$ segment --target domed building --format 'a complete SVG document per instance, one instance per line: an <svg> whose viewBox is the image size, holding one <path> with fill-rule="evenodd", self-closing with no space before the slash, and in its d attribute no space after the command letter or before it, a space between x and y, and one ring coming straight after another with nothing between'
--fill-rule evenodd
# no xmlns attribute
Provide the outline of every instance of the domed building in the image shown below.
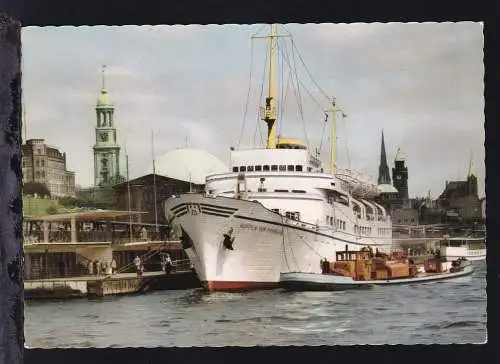
<svg viewBox="0 0 500 364"><path fill-rule="evenodd" d="M201 149L183 148L171 150L155 160L156 174L173 179L199 185L205 185L206 176L213 174L224 173L228 172L229 168L220 160L211 154ZM152 164L148 170L153 171Z"/></svg>
<svg viewBox="0 0 500 364"><path fill-rule="evenodd" d="M114 186L116 204L119 209L145 212L145 214L137 215L136 222L166 224L165 217L163 211L163 201L175 195L190 192L203 192L205 185L205 180L208 175L228 172L229 168L215 156L201 149L187 148L178 148L170 151L155 159L155 174L151 173ZM153 173L153 164L148 168ZM129 202L129 189L130 191L130 205Z"/></svg>

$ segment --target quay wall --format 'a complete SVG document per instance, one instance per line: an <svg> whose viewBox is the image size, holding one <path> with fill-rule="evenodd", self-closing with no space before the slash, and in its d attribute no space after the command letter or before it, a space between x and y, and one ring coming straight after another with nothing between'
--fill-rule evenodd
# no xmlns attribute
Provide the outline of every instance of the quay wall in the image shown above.
<svg viewBox="0 0 500 364"><path fill-rule="evenodd" d="M87 294L87 281L79 280L60 280L56 281L52 280L38 280L34 281L24 281L24 291L43 290L47 290L54 291L64 289L70 289L75 291L79 291L83 294Z"/></svg>

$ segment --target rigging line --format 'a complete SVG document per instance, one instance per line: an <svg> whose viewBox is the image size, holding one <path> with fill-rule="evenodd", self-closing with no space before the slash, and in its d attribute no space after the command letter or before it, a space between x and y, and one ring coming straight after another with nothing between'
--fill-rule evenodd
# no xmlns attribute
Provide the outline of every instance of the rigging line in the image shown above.
<svg viewBox="0 0 500 364"><path fill-rule="evenodd" d="M242 137L243 137L244 130L248 108L249 102L252 83L253 63L254 38L251 39L250 54L250 66L249 79L249 83L247 92L247 96L245 106L241 129L240 134L237 145L238 149L239 149Z"/></svg>
<svg viewBox="0 0 500 364"><path fill-rule="evenodd" d="M287 61L290 71L291 81L292 79L292 85L294 93L298 108L298 112L301 116L303 116L301 113L301 106L299 98L300 98L300 95L298 95L296 90L292 71L292 67L290 62L287 48L285 46L286 51L286 55L280 50L283 55L283 56ZM300 81L296 76L297 80L297 83ZM305 136L307 140L307 135L305 135ZM302 121L303 121L303 117L302 117Z"/></svg>
<svg viewBox="0 0 500 364"><path fill-rule="evenodd" d="M310 250L317 255L317 256L322 257L322 255L318 253L315 249L310 246L312 245L309 245L305 239L296 232L294 230L294 234L302 240L307 247L309 247Z"/></svg>
<svg viewBox="0 0 500 364"><path fill-rule="evenodd" d="M292 257L295 263L295 267L297 268L298 271L299 267L295 254L293 250L293 245L290 241L289 235L290 231L288 230L291 230L287 228L286 231L286 235L288 238L288 245L290 249ZM285 221L285 220L283 216L282 217L282 222L284 225Z"/></svg>
<svg viewBox="0 0 500 364"><path fill-rule="evenodd" d="M344 126L345 136L344 140L346 152L346 154L348 162L348 168L351 169L351 164L350 149L348 146L348 131L347 133L348 124L345 119L343 113L341 113L342 118Z"/></svg>
<svg viewBox="0 0 500 364"><path fill-rule="evenodd" d="M266 48L266 56L264 62L264 66L262 78L260 94L259 101L259 107L261 104L264 91L264 87L268 58L269 56L267 46ZM255 148L255 143L257 131L258 130L261 141L262 144L263 142L262 133L260 129L260 117L259 113L257 113L257 117L256 128L254 134L254 140L253 144Z"/></svg>
<svg viewBox="0 0 500 364"><path fill-rule="evenodd" d="M292 72L290 68L289 68L288 72L288 76L286 80L286 87L284 93L284 95L282 101L282 105L281 114L282 124L284 119L283 115L285 114L286 106L286 102L287 102L290 85L290 81L292 78ZM285 56L282 50L278 44L278 49L282 56L281 58L283 63L284 63L285 57ZM283 41L285 50L286 50L286 43L287 42ZM280 128L280 133L281 131L281 126ZM284 65L283 66L283 71L284 69Z"/></svg>
<svg viewBox="0 0 500 364"><path fill-rule="evenodd" d="M280 59L281 62L280 67L280 90L281 94L280 99L280 105L278 113L279 117L278 132L278 136L282 135L281 134L283 121L283 115L282 111L284 107L284 102L283 104L284 96L284 87L285 81L284 76L285 78L284 71L284 61L282 56ZM283 40L278 38L278 40L277 45L278 43Z"/></svg>
<svg viewBox="0 0 500 364"><path fill-rule="evenodd" d="M297 78L299 83L300 83L305 90L309 96L318 107L318 109L324 112L324 106L322 106L320 102L316 99L305 85L301 80ZM285 58L291 71L292 68L289 58L288 51L285 46L286 54L282 53L284 58ZM281 50L280 50L281 52L283 51ZM328 101L331 102L331 100Z"/></svg>
<svg viewBox="0 0 500 364"><path fill-rule="evenodd" d="M325 119L322 128L321 138L319 148L320 153L322 154L322 145L324 140L325 134L325 129L328 119L328 115L329 114L325 113Z"/></svg>
<svg viewBox="0 0 500 364"><path fill-rule="evenodd" d="M303 111L303 107L301 99L301 95L298 76L296 63L293 50L294 48L293 43L293 39L291 40L292 44L292 52L295 72L297 81L297 90L299 97L300 109L302 122L304 131L305 137L307 144L309 144L309 137L308 139L306 124L304 118Z"/></svg>
<svg viewBox="0 0 500 364"><path fill-rule="evenodd" d="M290 266L288 260L286 249L285 236L284 224L283 217L281 218L282 236L282 245L283 253L286 265L288 269L289 272L290 270Z"/></svg>
<svg viewBox="0 0 500 364"><path fill-rule="evenodd" d="M298 49L293 41L293 37L292 39L292 45L295 49L300 60L309 76L318 89L328 101L330 98L319 85L316 81L307 67ZM283 24L283 28L290 34L290 32L288 31L284 25Z"/></svg>

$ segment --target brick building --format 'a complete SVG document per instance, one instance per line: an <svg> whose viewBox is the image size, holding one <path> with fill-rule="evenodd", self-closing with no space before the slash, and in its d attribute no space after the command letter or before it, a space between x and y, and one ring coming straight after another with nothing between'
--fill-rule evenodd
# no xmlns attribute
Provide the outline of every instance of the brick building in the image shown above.
<svg viewBox="0 0 500 364"><path fill-rule="evenodd" d="M66 169L66 154L60 151L56 148L45 144L44 139L29 139L22 147L22 161L23 183L41 183L46 185L53 197L75 197L75 173Z"/></svg>

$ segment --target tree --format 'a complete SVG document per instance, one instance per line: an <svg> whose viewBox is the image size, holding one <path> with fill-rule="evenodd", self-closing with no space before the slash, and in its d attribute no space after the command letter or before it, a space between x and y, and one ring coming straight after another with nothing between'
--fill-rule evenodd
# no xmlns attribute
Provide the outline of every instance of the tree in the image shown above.
<svg viewBox="0 0 500 364"><path fill-rule="evenodd" d="M45 184L36 182L28 182L23 185L23 195L33 195L35 194L42 197L50 197L50 192L48 188Z"/></svg>

